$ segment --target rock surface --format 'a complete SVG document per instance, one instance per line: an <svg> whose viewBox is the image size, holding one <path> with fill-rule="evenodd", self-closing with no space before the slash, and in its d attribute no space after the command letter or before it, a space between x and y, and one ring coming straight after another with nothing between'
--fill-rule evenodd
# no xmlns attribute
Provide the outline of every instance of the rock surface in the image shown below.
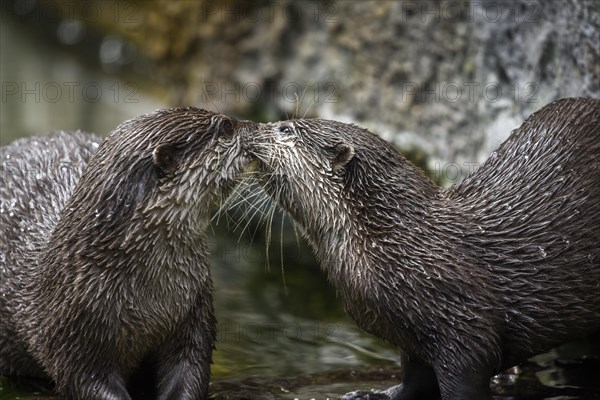
<svg viewBox="0 0 600 400"><path fill-rule="evenodd" d="M134 59L134 69L166 88L171 105L191 104L259 120L272 120L307 115L359 123L399 145L403 150L426 156L433 176L448 183L471 171L530 114L556 98L571 96L600 96L600 3L596 0L378 0L369 2L338 0L309 1L287 0L247 2L243 0L94 2L86 7L64 0L53 2L3 2L3 6L20 16L33 14L34 21L56 22L58 31L73 24L72 17L86 25L81 32L101 32L100 54L105 70L113 70ZM65 21L43 17L55 14L61 6ZM42 9L27 14L21 9L31 3Z"/></svg>
<svg viewBox="0 0 600 400"><path fill-rule="evenodd" d="M430 168L448 182L480 162L531 113L554 99L569 96L600 96L600 8L594 0L438 1L382 1L372 2L346 1L304 2L283 0L276 2L254 2L249 5L241 1L197 3L160 1L147 10L149 16L142 30L151 57L179 82L174 101L178 103L200 104L246 115L259 112L265 120L303 114L360 123L406 149L428 154ZM181 23L166 23L173 18Z"/></svg>

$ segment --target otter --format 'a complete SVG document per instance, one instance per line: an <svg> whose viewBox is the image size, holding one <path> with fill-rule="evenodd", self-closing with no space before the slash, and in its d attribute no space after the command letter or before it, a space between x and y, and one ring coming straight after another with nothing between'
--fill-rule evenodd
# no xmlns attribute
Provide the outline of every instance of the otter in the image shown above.
<svg viewBox="0 0 600 400"><path fill-rule="evenodd" d="M551 103L529 117L473 174L448 189L436 186L383 139L358 126L320 119L299 119L260 125L244 138L244 147L254 163L262 188L295 220L339 295L348 313L362 329L397 346L401 351L402 383L384 391L347 393L342 399L490 399L490 377L532 356L600 329L600 100L567 98Z"/></svg>
<svg viewBox="0 0 600 400"><path fill-rule="evenodd" d="M211 209L227 196L246 167L239 134L251 124L194 107L161 110L124 122L104 139L82 132L58 132L45 137L22 139L0 149L2 172L0 176L0 327L0 375L25 375L51 378L58 393L66 399L131 400L127 385L132 374L148 359L156 378L155 392L158 399L206 399L216 327L212 301L213 286L209 270L205 229L210 221Z"/></svg>

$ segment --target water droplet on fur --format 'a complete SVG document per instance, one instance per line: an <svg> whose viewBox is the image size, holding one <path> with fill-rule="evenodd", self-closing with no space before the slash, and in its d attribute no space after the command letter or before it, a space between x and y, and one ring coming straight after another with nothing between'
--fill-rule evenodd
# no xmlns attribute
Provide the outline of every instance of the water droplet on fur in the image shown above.
<svg viewBox="0 0 600 400"><path fill-rule="evenodd" d="M539 248L538 246L539 253L540 251L541 256L545 258L547 255L547 253L546 253L544 248L540 246Z"/></svg>

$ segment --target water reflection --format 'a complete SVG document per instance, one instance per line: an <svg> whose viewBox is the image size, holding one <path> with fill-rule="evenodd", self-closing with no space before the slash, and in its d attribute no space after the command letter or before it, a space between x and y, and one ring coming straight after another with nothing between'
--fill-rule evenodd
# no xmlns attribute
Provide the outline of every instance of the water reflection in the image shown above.
<svg viewBox="0 0 600 400"><path fill-rule="evenodd" d="M218 239L213 240L211 248L212 270L216 288L215 301L219 328L214 377L240 377L252 375L273 376L292 376L304 373L331 370L337 368L374 364L375 359L368 354L375 352L392 364L396 359L396 354L392 349L368 335L363 334L344 313L334 291L319 268L311 252L302 241L297 243L289 222L282 225L277 216L272 223L274 227L282 227L284 233L275 232L276 237L284 237L282 241L273 241L270 245L267 262L265 236L260 235L251 240L250 234L240 237L234 232L228 232L222 227L217 227Z"/></svg>

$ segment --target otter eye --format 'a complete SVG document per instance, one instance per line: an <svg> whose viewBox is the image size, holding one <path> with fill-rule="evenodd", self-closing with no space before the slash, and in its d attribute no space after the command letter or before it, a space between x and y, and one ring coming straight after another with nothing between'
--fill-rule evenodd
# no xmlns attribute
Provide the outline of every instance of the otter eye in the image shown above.
<svg viewBox="0 0 600 400"><path fill-rule="evenodd" d="M293 133L293 128L287 125L280 125L278 129L279 132L289 134Z"/></svg>

